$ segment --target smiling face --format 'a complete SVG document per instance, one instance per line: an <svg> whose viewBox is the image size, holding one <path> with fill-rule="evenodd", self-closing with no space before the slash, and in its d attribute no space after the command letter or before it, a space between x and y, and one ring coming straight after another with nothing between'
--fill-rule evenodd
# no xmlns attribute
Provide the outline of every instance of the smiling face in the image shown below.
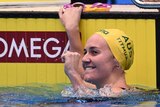
<svg viewBox="0 0 160 107"><path fill-rule="evenodd" d="M84 80L92 83L96 85L102 86L105 85L108 79L113 72L113 71L115 67L115 59L108 45L104 39L97 34L94 34L93 36L89 38L87 42L84 50L84 54L85 54L82 60L84 71L84 72L83 76L82 76Z"/></svg>

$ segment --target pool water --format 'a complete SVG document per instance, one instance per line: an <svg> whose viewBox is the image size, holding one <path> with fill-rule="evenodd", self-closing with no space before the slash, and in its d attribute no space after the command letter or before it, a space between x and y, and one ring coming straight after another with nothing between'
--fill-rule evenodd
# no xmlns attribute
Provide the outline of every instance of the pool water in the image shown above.
<svg viewBox="0 0 160 107"><path fill-rule="evenodd" d="M157 90L147 90L143 93L137 93L139 94L134 93L129 95L118 98L97 97L87 98L64 97L61 96L61 92L64 88L65 87L71 85L69 84L54 84L56 85L41 84L35 83L37 84L26 84L22 86L6 87L0 87L0 106L43 106L54 107L52 106L61 107L72 107L70 106L76 107L89 107L114 106L137 106L135 107L142 106L160 106L160 92Z"/></svg>

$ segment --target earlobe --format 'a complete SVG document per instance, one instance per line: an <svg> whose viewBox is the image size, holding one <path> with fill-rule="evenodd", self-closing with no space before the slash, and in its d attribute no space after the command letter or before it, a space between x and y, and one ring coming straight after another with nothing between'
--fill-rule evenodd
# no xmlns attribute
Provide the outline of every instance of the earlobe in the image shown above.
<svg viewBox="0 0 160 107"><path fill-rule="evenodd" d="M118 63L117 68L117 69L121 69L120 65Z"/></svg>
<svg viewBox="0 0 160 107"><path fill-rule="evenodd" d="M119 70L120 68L120 67L117 63L115 66L116 70Z"/></svg>
<svg viewBox="0 0 160 107"><path fill-rule="evenodd" d="M114 56L114 60L113 58L115 67L116 70L120 70L121 68L121 67L119 63Z"/></svg>

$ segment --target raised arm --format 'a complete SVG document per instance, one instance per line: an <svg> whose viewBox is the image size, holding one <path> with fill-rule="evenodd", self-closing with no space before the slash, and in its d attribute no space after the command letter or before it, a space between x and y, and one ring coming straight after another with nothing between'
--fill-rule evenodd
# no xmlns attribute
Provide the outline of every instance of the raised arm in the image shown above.
<svg viewBox="0 0 160 107"><path fill-rule="evenodd" d="M82 43L80 37L79 25L81 13L82 12L82 8L81 6L79 7L74 7L65 9L65 11L62 7L59 11L59 15L61 22L65 28L68 36L68 38L70 42L70 51L73 52L78 52L81 56L82 58L83 54L83 48Z"/></svg>
<svg viewBox="0 0 160 107"><path fill-rule="evenodd" d="M79 73L78 73L80 69L79 68L78 66L80 61L80 54L76 52L72 52L68 51L62 54L62 58L65 63L64 64L64 70L66 74L70 80L75 91L78 90L79 87L83 87L85 86L84 82L81 77Z"/></svg>
<svg viewBox="0 0 160 107"><path fill-rule="evenodd" d="M79 25L81 13L82 12L82 8L81 6L79 7L74 7L65 9L61 8L59 11L59 15L61 22L65 29L67 33L68 38L70 43L70 50L65 53L63 53L62 57L65 61L65 65L64 66L66 75L67 75L70 80L72 84L74 89L77 90L78 87L82 85L84 81L82 79L80 74L83 72L82 64L82 60L81 60L83 56L83 48L82 43L80 37Z"/></svg>
<svg viewBox="0 0 160 107"><path fill-rule="evenodd" d="M63 95L62 93L62 96L72 97L70 96L76 95L76 97L93 96L98 95L97 91L96 91L92 89L96 87L93 84L87 83L82 79L78 72L80 71L78 70L80 70L78 66L80 61L80 54L76 52L72 52L68 51L62 54L62 58L65 62L64 66L65 70L64 68L66 74L70 80L72 84L72 86L74 90L74 94L64 94L63 92L62 90ZM71 91L70 89L69 91Z"/></svg>
<svg viewBox="0 0 160 107"><path fill-rule="evenodd" d="M59 15L61 22L65 28L68 36L68 38L70 42L70 50L62 55L62 58L65 59L65 72L66 74L69 78L72 84L74 89L77 90L77 87L85 87L85 86L93 88L92 87L96 88L92 85L94 84L87 83L81 78L81 74L85 71L84 70L82 66L83 48L82 43L80 37L79 25L81 13L83 8L81 6L79 7L74 7L65 9L65 11L62 7L59 11Z"/></svg>

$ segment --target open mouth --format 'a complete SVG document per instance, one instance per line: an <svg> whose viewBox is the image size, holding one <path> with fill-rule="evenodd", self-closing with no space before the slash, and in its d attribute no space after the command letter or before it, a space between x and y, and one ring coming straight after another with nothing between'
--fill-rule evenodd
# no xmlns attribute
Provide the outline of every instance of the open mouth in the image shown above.
<svg viewBox="0 0 160 107"><path fill-rule="evenodd" d="M95 66L84 66L84 70L92 70L96 68Z"/></svg>

